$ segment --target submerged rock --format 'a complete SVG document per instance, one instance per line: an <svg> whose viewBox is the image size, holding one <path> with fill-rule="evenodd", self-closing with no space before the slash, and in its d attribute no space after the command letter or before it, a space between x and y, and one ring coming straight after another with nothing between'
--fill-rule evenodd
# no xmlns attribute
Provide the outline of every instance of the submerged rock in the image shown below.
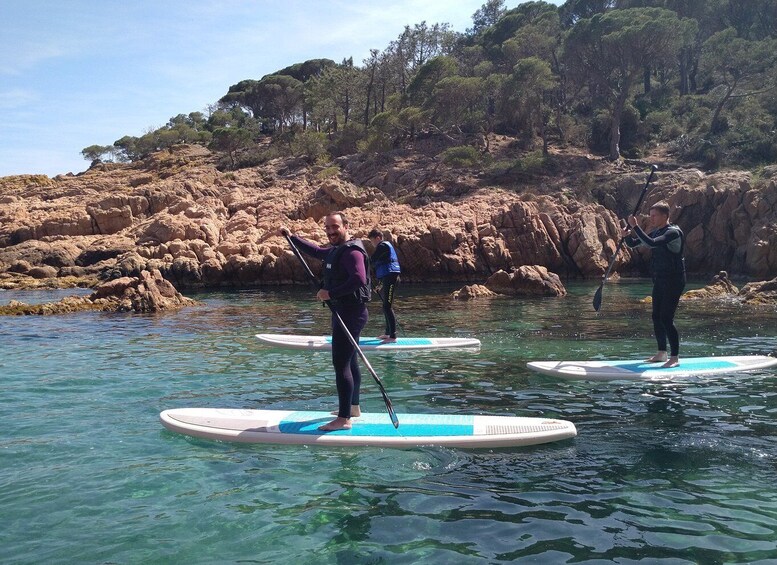
<svg viewBox="0 0 777 565"><path fill-rule="evenodd" d="M100 282L96 276L92 275L87 275L79 276L69 275L47 278L35 278L27 274L14 273L9 271L0 274L0 289L5 290L24 290L47 289L84 288L89 288L93 287Z"/></svg>
<svg viewBox="0 0 777 565"><path fill-rule="evenodd" d="M0 315L43 315L62 314L78 312L90 310L102 310L102 308L92 302L86 297L72 296L68 296L57 302L30 305L23 302L14 300L10 301L8 305L0 306Z"/></svg>
<svg viewBox="0 0 777 565"><path fill-rule="evenodd" d="M755 282L746 284L740 291L739 295L743 302L750 304L773 304L777 303L777 277L768 281Z"/></svg>
<svg viewBox="0 0 777 565"><path fill-rule="evenodd" d="M727 271L721 271L719 274L714 276L710 284L700 289L691 290L684 293L680 299L684 300L715 299L739 295L739 291L735 285L729 280Z"/></svg>

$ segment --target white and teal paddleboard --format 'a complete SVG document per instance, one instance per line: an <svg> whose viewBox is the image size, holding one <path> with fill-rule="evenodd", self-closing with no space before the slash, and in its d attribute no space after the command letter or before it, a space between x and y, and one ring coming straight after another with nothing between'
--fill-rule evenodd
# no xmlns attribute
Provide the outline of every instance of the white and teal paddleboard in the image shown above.
<svg viewBox="0 0 777 565"><path fill-rule="evenodd" d="M651 363L635 360L566 361L536 361L527 363L529 369L551 376L573 380L659 380L680 377L727 374L764 369L777 366L777 358L769 356L751 355L745 356L695 357L680 357L680 366L671 368L662 368L660 363Z"/></svg>
<svg viewBox="0 0 777 565"><path fill-rule="evenodd" d="M359 344L361 350L396 351L456 348L480 348L480 340L472 338L448 338L400 337L394 342L385 341L375 337L360 337ZM300 349L312 349L331 350L331 336L318 336L275 334L256 334L257 338L264 343L281 347Z"/></svg>
<svg viewBox="0 0 777 565"><path fill-rule="evenodd" d="M400 424L395 430L387 413L363 413L361 417L352 419L352 429L323 432L317 428L333 419L329 412L195 408L167 409L159 414L161 422L168 430L205 439L250 443L301 444L336 446L372 446L398 448L421 446L441 446L471 448L526 446L562 440L576 436L576 428L570 421L527 417L468 415L397 414Z"/></svg>

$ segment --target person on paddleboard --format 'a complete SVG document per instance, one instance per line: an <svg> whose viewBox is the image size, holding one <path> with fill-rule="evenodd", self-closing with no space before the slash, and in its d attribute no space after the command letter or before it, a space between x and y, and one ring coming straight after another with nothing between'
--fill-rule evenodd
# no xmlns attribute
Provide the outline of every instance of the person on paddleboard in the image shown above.
<svg viewBox="0 0 777 565"><path fill-rule="evenodd" d="M381 293L383 314L385 318L385 333L378 338L388 342L396 342L396 318L393 308L396 287L398 283L401 270L396 250L390 242L384 240L382 232L376 228L369 232L368 238L376 249L370 259L375 271L375 275L378 280Z"/></svg>
<svg viewBox="0 0 777 565"><path fill-rule="evenodd" d="M648 359L648 362L663 363L663 368L679 367L679 334L674 323L674 316L686 283L685 261L683 255L685 237L681 229L676 225L669 223L670 207L666 202L662 201L651 206L649 213L650 224L652 231L648 234L638 225L637 218L633 215L628 217L628 226L623 229L624 242L630 247L647 246L652 249L651 272L653 280L652 303L652 317L658 349L657 353ZM671 348L667 356L667 340Z"/></svg>
<svg viewBox="0 0 777 565"><path fill-rule="evenodd" d="M325 231L330 245L323 247L293 235L284 226L280 230L282 235L289 236L300 251L310 256L323 260L323 283L315 298L322 301L329 301L344 322L354 339L358 342L360 335L368 320L368 311L366 305L371 296L368 254L360 239L351 239L348 232L348 221L343 212L337 211L327 215L324 220ZM335 419L319 428L322 432L351 428L351 418L361 416L359 401L361 377L355 348L332 313L332 360L335 373L339 404Z"/></svg>

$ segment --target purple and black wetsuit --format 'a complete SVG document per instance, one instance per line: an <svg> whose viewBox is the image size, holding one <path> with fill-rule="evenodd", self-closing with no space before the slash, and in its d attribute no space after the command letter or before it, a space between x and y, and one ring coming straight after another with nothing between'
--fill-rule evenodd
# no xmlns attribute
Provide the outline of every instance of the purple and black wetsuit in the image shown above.
<svg viewBox="0 0 777 565"><path fill-rule="evenodd" d="M370 300L369 279L369 265L366 251L360 241L355 239L333 247L321 247L313 243L295 236L290 236L301 252L324 261L324 284L322 288L329 291L331 304L342 319L354 339L358 342L360 335L368 320L368 312L366 302ZM351 418L351 406L359 406L361 377L356 350L351 343L333 313L332 318L332 360L335 372L339 403L338 417Z"/></svg>

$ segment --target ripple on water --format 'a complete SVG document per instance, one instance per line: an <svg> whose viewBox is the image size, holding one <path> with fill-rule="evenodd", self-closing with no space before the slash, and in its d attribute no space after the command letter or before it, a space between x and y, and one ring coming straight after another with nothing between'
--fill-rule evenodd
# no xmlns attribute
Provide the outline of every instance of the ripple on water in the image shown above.
<svg viewBox="0 0 777 565"><path fill-rule="evenodd" d="M777 497L770 486L777 483L777 382L774 371L653 383L598 383L562 382L528 372L525 363L534 359L641 357L653 349L645 306L637 301L650 287L638 284L608 284L604 311L594 316L589 305L594 286L570 284L566 299L451 302L442 290L405 287L397 308L403 331L412 334L471 335L482 340L481 352L405 353L370 357L398 412L446 412L510 414L571 419L579 429L576 439L530 448L470 451L435 448L397 450L238 445L187 438L162 429L157 418L161 409L185 406L328 409L336 403L329 353L280 350L258 344L253 335L264 331L328 334L328 315L301 290L202 294L205 306L162 317L86 313L61 317L0 319L2 379L0 465L0 560L7 562L371 562L412 563L555 562L685 563L768 562L777 558ZM727 309L705 313L683 305L678 318L687 355L774 352L777 314ZM366 410L383 411L382 399L365 371L362 401ZM381 318L374 308L368 334L381 330Z"/></svg>

